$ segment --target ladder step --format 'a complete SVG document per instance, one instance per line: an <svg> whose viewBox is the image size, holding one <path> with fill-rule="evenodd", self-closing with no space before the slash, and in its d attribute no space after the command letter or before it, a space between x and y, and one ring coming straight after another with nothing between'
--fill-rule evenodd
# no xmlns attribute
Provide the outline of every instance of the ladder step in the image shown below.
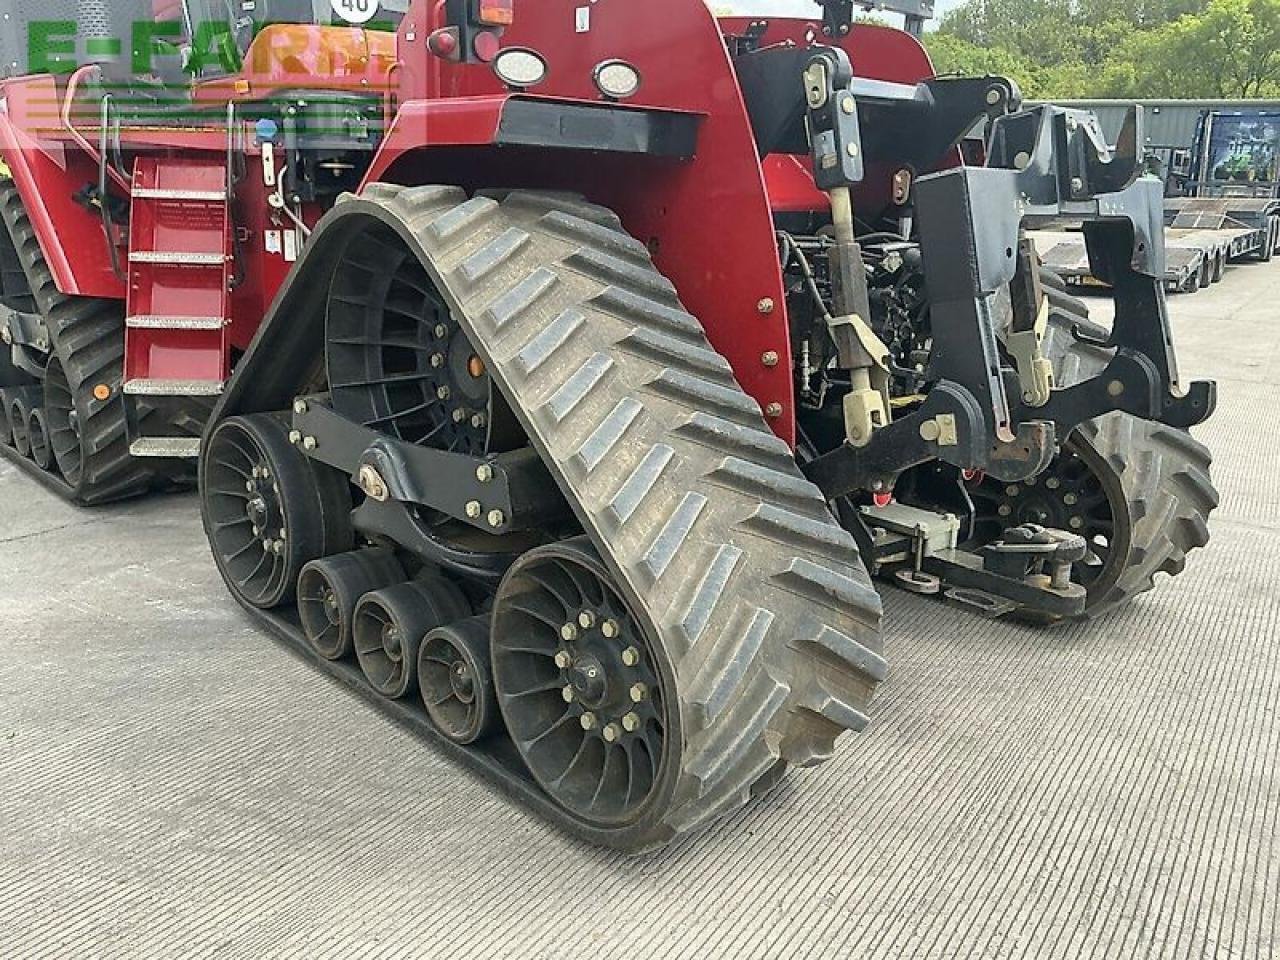
<svg viewBox="0 0 1280 960"><path fill-rule="evenodd" d="M191 459L198 458L202 441L197 437L166 437L164 438L143 438L133 441L130 446L130 453L134 458Z"/></svg>
<svg viewBox="0 0 1280 960"><path fill-rule="evenodd" d="M224 202L227 197L225 191L212 191L182 190L155 188L135 188L132 192L133 198L170 201Z"/></svg>
<svg viewBox="0 0 1280 960"><path fill-rule="evenodd" d="M221 381L203 380L179 380L136 379L125 382L123 392L128 395L172 397L179 396L217 396L221 394L224 385Z"/></svg>
<svg viewBox="0 0 1280 960"><path fill-rule="evenodd" d="M131 328L138 329L202 330L220 330L226 324L222 318L214 317L188 317L143 315L126 318L126 325Z"/></svg>
<svg viewBox="0 0 1280 960"><path fill-rule="evenodd" d="M167 251L132 251L129 256L130 263L168 265L207 266L223 267L226 261L224 255L219 253L202 253Z"/></svg>

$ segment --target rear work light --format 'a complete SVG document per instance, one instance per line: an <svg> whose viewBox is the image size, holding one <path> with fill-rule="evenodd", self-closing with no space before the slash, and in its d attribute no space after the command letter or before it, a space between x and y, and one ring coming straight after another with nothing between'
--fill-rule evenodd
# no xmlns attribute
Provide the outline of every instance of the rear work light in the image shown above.
<svg viewBox="0 0 1280 960"><path fill-rule="evenodd" d="M514 0L478 0L477 22L483 25L494 27L503 27L512 25L514 18Z"/></svg>

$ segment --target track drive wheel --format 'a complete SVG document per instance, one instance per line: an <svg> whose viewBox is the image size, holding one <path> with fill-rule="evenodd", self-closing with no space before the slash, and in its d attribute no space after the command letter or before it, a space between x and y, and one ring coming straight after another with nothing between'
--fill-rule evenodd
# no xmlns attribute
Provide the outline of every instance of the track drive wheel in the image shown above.
<svg viewBox="0 0 1280 960"><path fill-rule="evenodd" d="M615 588L612 577L588 542L575 541L534 550L517 562L504 581L495 600L492 651L495 687L507 728L532 775L555 801L584 824L596 829L642 828L661 812L680 762L679 727L667 706L675 683L670 658Z"/></svg>
<svg viewBox="0 0 1280 960"><path fill-rule="evenodd" d="M366 678L379 694L393 700L401 699L416 691L419 649L425 636L433 630L470 616L471 608L458 587L442 577L430 575L418 580L386 588L366 595L357 605L353 622L353 638L357 658Z"/></svg>
<svg viewBox="0 0 1280 960"><path fill-rule="evenodd" d="M286 427L282 419L268 413L227 419L209 437L206 454L201 461L201 487L204 523L219 570L234 593L244 602L262 609L271 609L293 599L302 568L313 559L350 549L354 540L350 518L350 489L346 478L323 467L315 467L289 441Z"/></svg>
<svg viewBox="0 0 1280 960"><path fill-rule="evenodd" d="M490 634L490 617L476 617L436 629L427 634L420 649L418 663L419 684L426 711L436 727L446 737L459 745L470 745L488 736L500 726L499 710L491 669Z"/></svg>
<svg viewBox="0 0 1280 960"><path fill-rule="evenodd" d="M1115 412L1080 426L1046 472L1029 484L1007 485L986 480L972 493L978 512L979 529L993 530L1045 517L1048 524L1080 533L1090 544L1095 559L1077 566L1076 579L1089 590L1085 618L1099 616L1154 588L1156 573L1176 575L1183 571L1189 554L1209 541L1208 518L1220 500L1210 478L1211 453L1186 431ZM1107 331L1089 320L1087 304L1068 293L1058 275L1045 271L1044 279L1051 304L1051 319L1045 350L1054 365L1057 384L1066 387L1103 371L1111 353L1076 339L1071 332L1076 326L1094 338L1105 338Z"/></svg>
<svg viewBox="0 0 1280 960"><path fill-rule="evenodd" d="M308 642L319 655L330 661L347 658L353 651L353 622L355 609L361 598L367 594L404 581L407 576L391 551L380 549L370 549L352 552L313 561L303 568L299 579L298 594L299 614Z"/></svg>
<svg viewBox="0 0 1280 960"><path fill-rule="evenodd" d="M491 653L502 716L559 814L585 839L628 851L651 849L741 807L788 765L814 766L832 757L838 735L865 726L870 695L885 673L878 632L882 605L850 535L839 527L820 491L804 479L790 447L772 432L758 402L746 394L639 238L631 236L613 212L573 195L523 191L468 193L454 187L374 184L360 197L345 197L313 235L308 257L319 257L329 278L326 363L335 412L403 440L466 452L502 452L510 442L536 450L588 539L535 550L515 561L496 598ZM550 622L516 609L517 597L533 597ZM581 632L564 650L561 629L572 624ZM519 436L493 428L508 412Z"/></svg>

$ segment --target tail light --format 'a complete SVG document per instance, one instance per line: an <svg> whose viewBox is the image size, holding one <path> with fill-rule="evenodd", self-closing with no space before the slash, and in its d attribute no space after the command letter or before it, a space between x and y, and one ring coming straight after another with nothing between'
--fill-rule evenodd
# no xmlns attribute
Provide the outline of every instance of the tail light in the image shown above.
<svg viewBox="0 0 1280 960"><path fill-rule="evenodd" d="M478 0L477 22L485 26L496 27L503 27L512 25L514 18L514 0Z"/></svg>

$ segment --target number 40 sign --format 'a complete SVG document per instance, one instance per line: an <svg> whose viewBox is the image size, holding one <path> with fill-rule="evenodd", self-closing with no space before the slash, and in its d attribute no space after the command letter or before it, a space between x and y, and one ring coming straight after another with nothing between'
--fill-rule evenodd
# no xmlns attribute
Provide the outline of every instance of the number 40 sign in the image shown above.
<svg viewBox="0 0 1280 960"><path fill-rule="evenodd" d="M353 24L366 24L377 14L380 4L380 0L331 0L331 5L335 14L345 22Z"/></svg>

